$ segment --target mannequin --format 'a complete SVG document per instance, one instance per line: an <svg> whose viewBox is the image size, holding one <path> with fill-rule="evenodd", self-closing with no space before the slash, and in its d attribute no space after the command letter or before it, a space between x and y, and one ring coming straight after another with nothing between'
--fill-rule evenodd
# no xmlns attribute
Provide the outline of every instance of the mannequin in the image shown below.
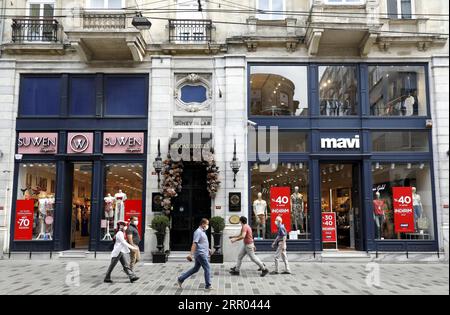
<svg viewBox="0 0 450 315"><path fill-rule="evenodd" d="M303 196L299 191L299 187L296 186L294 189L294 193L291 196L291 220L293 228L293 230L299 231L300 233L305 231L304 230L304 207Z"/></svg>
<svg viewBox="0 0 450 315"><path fill-rule="evenodd" d="M258 193L258 199L254 201L253 206L253 210L255 217L257 221L257 229L258 239L264 238L265 236L266 227L267 213L267 203L266 201L262 199L262 192Z"/></svg>
<svg viewBox="0 0 450 315"><path fill-rule="evenodd" d="M384 210L385 206L385 201L381 199L381 195L380 192L376 192L376 197L374 201L373 199L373 210L374 218L376 226L376 236L375 234L376 239L380 239L382 235L382 227L385 220L385 214Z"/></svg>
<svg viewBox="0 0 450 315"><path fill-rule="evenodd" d="M407 116L412 116L414 113L414 107L415 101L414 97L410 94L409 95L404 101L404 106L403 104L404 110L404 115Z"/></svg>
<svg viewBox="0 0 450 315"><path fill-rule="evenodd" d="M46 205L46 216L45 220L46 226L46 239L48 239L52 240L53 229L54 215L53 211L54 211L55 198L53 194L50 194L47 200Z"/></svg>
<svg viewBox="0 0 450 315"><path fill-rule="evenodd" d="M104 198L105 205L105 209L106 229L106 233L103 239L104 240L112 240L112 238L110 234L110 221L114 216L114 206L115 198L110 195L112 194L108 193L107 197Z"/></svg>
<svg viewBox="0 0 450 315"><path fill-rule="evenodd" d="M47 203L48 201L46 193L41 191L38 198L39 221L40 228L40 232L36 239L46 239L46 229L45 220L47 212Z"/></svg>
<svg viewBox="0 0 450 315"><path fill-rule="evenodd" d="M115 206L116 204L114 219L114 226L118 225L117 224L117 221L121 220L124 221L125 203L124 203L127 199L127 198L126 194L121 191L123 190L119 190L119 192L115 194L114 199L115 197Z"/></svg>
<svg viewBox="0 0 450 315"><path fill-rule="evenodd" d="M417 195L417 189L416 187L412 187L413 199L413 204L415 221L416 229L417 231L417 223L418 219L422 217L423 211L423 207L421 201L421 197L418 193Z"/></svg>

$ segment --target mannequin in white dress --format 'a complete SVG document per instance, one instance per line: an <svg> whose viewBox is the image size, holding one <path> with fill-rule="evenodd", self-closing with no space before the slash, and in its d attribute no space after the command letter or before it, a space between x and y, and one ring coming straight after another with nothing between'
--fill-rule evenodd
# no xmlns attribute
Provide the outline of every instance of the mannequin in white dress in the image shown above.
<svg viewBox="0 0 450 315"><path fill-rule="evenodd" d="M257 222L257 234L259 239L265 237L266 226L267 216L267 203L266 201L262 199L262 193L258 193L258 198L254 201L253 206L253 211Z"/></svg>
<svg viewBox="0 0 450 315"><path fill-rule="evenodd" d="M117 224L117 221L122 220L123 222L124 218L125 206L125 202L127 199L127 195L120 190L119 191L119 192L115 194L114 198L115 200L115 207L114 222L114 226L118 225Z"/></svg>

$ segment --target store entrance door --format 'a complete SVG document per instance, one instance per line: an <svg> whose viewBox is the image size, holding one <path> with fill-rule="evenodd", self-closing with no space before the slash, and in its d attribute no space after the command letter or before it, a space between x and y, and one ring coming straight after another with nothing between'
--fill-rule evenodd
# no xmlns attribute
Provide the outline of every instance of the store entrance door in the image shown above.
<svg viewBox="0 0 450 315"><path fill-rule="evenodd" d="M363 250L362 233L361 203L360 199L361 179L360 163L323 163L320 165L321 183L321 198L322 212L336 212L337 238L337 244L333 243L322 244L324 249L355 250Z"/></svg>
<svg viewBox="0 0 450 315"><path fill-rule="evenodd" d="M172 225L170 237L170 247L171 251L189 251L192 244L193 232L197 229L202 218L211 218L211 199L207 190L207 176L206 167L200 163L192 163L184 162L182 189L177 198L174 198L172 216Z"/></svg>
<svg viewBox="0 0 450 315"><path fill-rule="evenodd" d="M88 250L91 230L91 207L92 185L92 170L93 164L90 162L85 162L81 163L75 162L77 163L71 163L70 167L72 172L72 179L71 188L72 194L71 211L70 215L71 219L71 249L79 249Z"/></svg>

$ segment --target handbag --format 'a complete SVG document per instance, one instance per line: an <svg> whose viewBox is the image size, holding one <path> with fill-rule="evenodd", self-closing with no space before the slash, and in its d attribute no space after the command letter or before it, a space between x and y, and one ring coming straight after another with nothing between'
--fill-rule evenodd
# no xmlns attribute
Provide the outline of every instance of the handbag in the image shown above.
<svg viewBox="0 0 450 315"><path fill-rule="evenodd" d="M417 226L419 230L428 230L429 228L429 222L428 218L422 215L419 219L418 217Z"/></svg>

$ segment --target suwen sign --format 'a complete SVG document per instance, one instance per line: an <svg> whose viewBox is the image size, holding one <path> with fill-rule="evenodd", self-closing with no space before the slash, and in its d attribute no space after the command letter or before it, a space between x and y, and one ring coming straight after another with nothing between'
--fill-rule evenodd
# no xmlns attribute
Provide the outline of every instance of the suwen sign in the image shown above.
<svg viewBox="0 0 450 315"><path fill-rule="evenodd" d="M17 142L19 154L56 154L58 145L58 133L19 133Z"/></svg>
<svg viewBox="0 0 450 315"><path fill-rule="evenodd" d="M344 138L321 138L321 149L360 149L361 146L360 141L360 135L356 135L352 138L348 137Z"/></svg>
<svg viewBox="0 0 450 315"><path fill-rule="evenodd" d="M142 154L144 149L144 133L104 133L103 142L103 154Z"/></svg>

